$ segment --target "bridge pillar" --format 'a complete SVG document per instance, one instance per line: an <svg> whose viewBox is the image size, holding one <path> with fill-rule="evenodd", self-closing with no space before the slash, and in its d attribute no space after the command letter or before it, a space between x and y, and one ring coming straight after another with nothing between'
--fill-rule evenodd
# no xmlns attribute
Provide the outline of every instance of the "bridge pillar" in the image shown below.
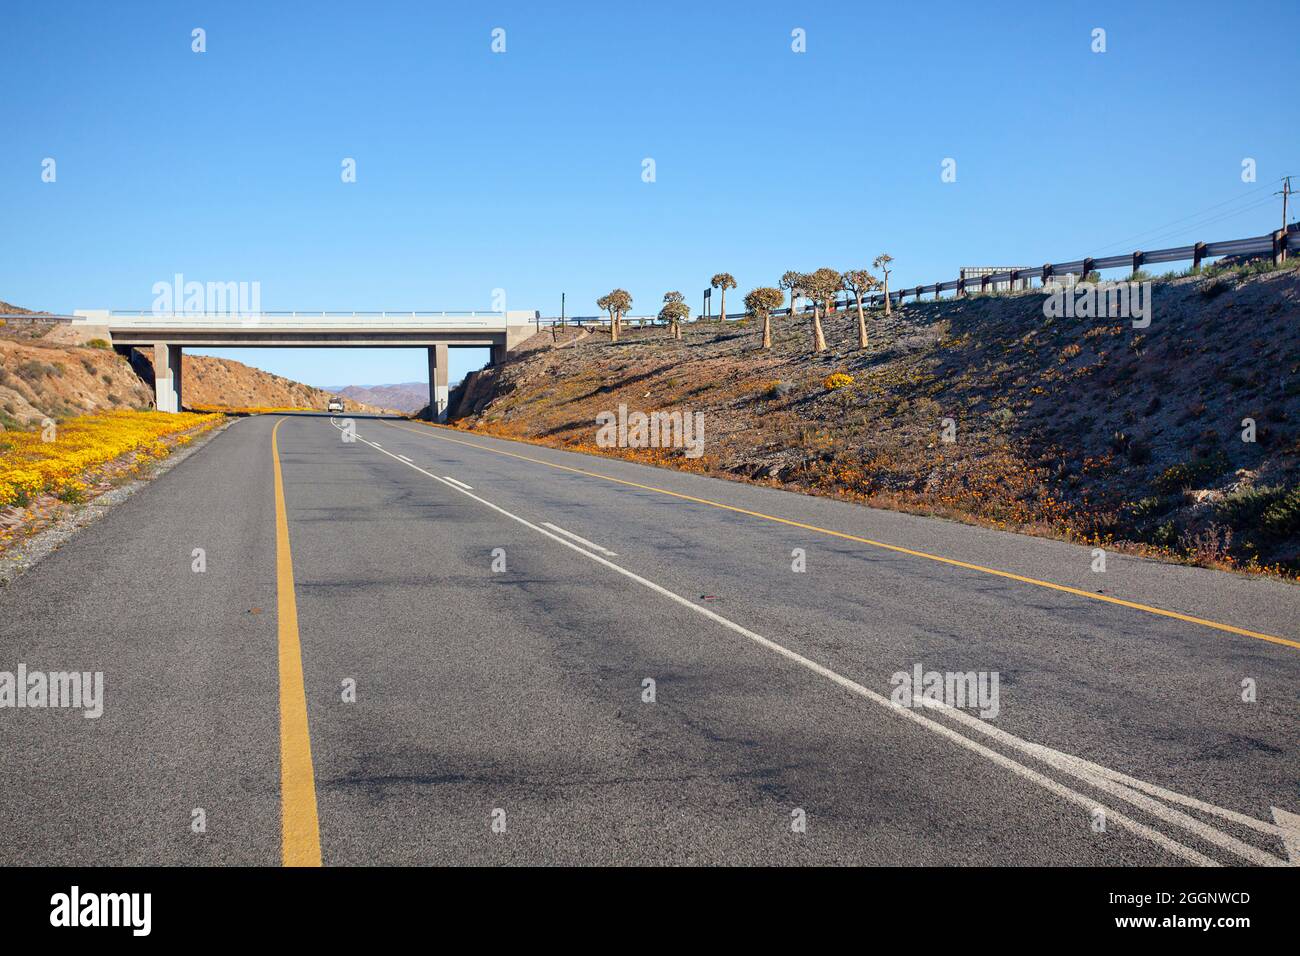
<svg viewBox="0 0 1300 956"><path fill-rule="evenodd" d="M430 421L446 422L449 393L449 376L448 369L449 353L447 344L436 344L428 347L429 388L430 392Z"/></svg>
<svg viewBox="0 0 1300 956"><path fill-rule="evenodd" d="M176 413L182 410L182 346L155 342L154 352L155 408L159 411Z"/></svg>

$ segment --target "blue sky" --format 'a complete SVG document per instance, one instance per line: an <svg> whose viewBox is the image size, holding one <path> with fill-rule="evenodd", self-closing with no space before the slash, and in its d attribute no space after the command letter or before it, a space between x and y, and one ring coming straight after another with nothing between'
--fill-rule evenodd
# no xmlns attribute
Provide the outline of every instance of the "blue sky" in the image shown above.
<svg viewBox="0 0 1300 956"><path fill-rule="evenodd" d="M900 285L954 278L962 264L1022 264L1264 233L1280 225L1280 205L1269 196L1282 174L1300 174L1298 110L1276 80L1297 63L1294 3L955 4L775 3L539 4L104 2L7 4L1 13L0 299L37 309L149 308L155 281L260 281L264 309L489 309L494 289L506 289L507 307L555 314L566 291L570 313L595 314L594 298L617 285L633 292L635 310L656 311L664 290L681 289L694 307L713 272L731 271L744 289L774 283L784 269L866 266L879 251L891 252ZM422 352L248 351L222 353L316 385L425 380ZM341 162L356 159L357 183L341 182ZM191 52L193 28L206 29L207 52ZM57 181L41 182L43 158L56 159ZM1091 52L1093 28L1106 30L1106 53ZM492 53L492 29L505 29L506 53ZM793 29L806 30L806 53L791 51ZM943 159L956 160L956 182L941 182ZM1244 158L1256 160L1256 183L1241 181ZM655 182L642 181L643 159L655 160ZM485 356L461 355L453 376Z"/></svg>

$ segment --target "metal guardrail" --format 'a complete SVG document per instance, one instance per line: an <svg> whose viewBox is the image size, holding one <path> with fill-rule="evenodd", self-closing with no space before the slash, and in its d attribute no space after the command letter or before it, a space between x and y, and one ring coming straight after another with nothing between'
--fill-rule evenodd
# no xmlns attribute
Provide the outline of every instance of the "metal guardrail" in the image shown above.
<svg viewBox="0 0 1300 956"><path fill-rule="evenodd" d="M937 295L945 291L956 291L960 296L969 291L982 291L999 284L1037 277L1045 283L1070 273L1083 277L1089 272L1128 266L1134 272L1148 264L1191 260L1196 267L1205 259L1231 255L1271 254L1277 260L1285 250L1287 255L1300 255L1300 229L1284 232L1280 230L1269 235L1207 243L1200 243L1145 252L1139 251L1123 255L1095 258L1088 257L1067 262L1049 263L1039 267L1007 270L967 280L960 279L890 290L890 302L901 304L906 296ZM609 325L608 315L567 317L565 321L587 325ZM634 325L661 324L657 316L627 316L622 322ZM883 305L882 293L873 293L863 297L864 307ZM787 315L812 312L810 305L796 311L790 307L774 310L773 315ZM747 317L748 313L741 312L713 318L717 320L735 321ZM837 308L846 308L855 304L851 298L841 302L837 298ZM544 318L542 324L558 324L559 318Z"/></svg>

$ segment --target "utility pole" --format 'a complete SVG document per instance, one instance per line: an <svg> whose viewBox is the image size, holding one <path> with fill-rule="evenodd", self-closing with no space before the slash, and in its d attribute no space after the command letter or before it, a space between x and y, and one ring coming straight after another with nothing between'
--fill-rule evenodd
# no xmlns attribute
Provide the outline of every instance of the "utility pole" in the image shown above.
<svg viewBox="0 0 1300 956"><path fill-rule="evenodd" d="M1285 176L1283 179L1284 185L1282 191L1273 194L1282 196L1282 229L1285 234L1288 227L1288 199L1291 192L1290 182L1291 176Z"/></svg>
<svg viewBox="0 0 1300 956"><path fill-rule="evenodd" d="M566 294L562 292L561 326L563 328L565 325L565 312Z"/></svg>

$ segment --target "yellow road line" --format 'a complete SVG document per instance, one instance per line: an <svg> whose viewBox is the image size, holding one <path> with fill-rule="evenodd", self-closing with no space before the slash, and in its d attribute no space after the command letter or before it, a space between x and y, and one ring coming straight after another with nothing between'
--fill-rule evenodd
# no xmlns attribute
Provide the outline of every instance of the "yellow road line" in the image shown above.
<svg viewBox="0 0 1300 956"><path fill-rule="evenodd" d="M1160 608L942 556L899 546L689 495L498 449L440 434L441 430L425 426L414 428L383 422L394 428L582 475L592 477L802 529L864 544L889 551L929 560L1144 612L1293 648L1300 649L1300 642Z"/></svg>
<svg viewBox="0 0 1300 956"><path fill-rule="evenodd" d="M293 571L277 434L279 428L285 419L281 418L272 429L276 518L277 610L279 679L282 829L282 858L284 866L321 866L318 817L297 618Z"/></svg>

